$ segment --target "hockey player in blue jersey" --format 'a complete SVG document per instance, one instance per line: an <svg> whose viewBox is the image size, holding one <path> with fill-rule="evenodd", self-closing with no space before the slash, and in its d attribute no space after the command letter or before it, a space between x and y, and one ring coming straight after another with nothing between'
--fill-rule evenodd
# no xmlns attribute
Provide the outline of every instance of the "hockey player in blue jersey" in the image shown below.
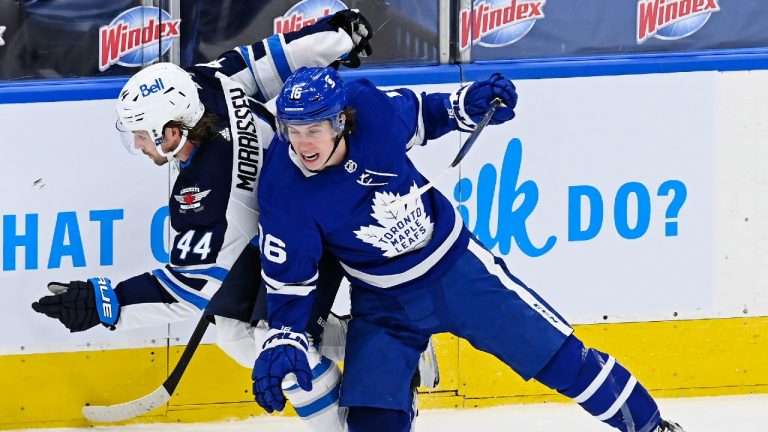
<svg viewBox="0 0 768 432"><path fill-rule="evenodd" d="M407 89L381 91L365 79L344 84L331 68L303 68L288 79L276 102L280 138L273 143L264 166L259 192L263 279L267 285L270 332L254 369L254 392L265 409L280 409L283 397L279 383L287 374L295 374L302 389L312 387L307 359L306 315L317 294L318 262L325 250L337 256L352 285L351 311L340 405L349 407L349 431L409 431L413 417L408 381L431 334L449 332L468 340L474 347L497 356L526 380L533 378L571 398L600 420L624 432L683 431L678 425L661 419L656 403L636 378L611 356L583 345L567 322L533 291L521 282L467 230L448 198L434 188L413 199L400 199L427 183L405 154L407 149L455 130L471 131L497 97L503 102L490 119L492 125L513 119L517 96L514 85L498 73L450 94L417 94Z"/></svg>
<svg viewBox="0 0 768 432"><path fill-rule="evenodd" d="M170 220L173 231L169 265L114 284L107 278L48 284L53 293L32 304L35 310L58 320L71 331L84 331L101 323L112 329L125 329L184 320L201 313L215 317L219 347L245 367L253 367L267 327L255 327L266 315L266 306L260 308L257 293L260 285L259 254L255 246L246 246L257 233L258 208L255 194L265 151L274 134L274 116L261 104L276 96L283 83L298 66L324 66L336 61L354 66L360 63L358 56L369 54L372 29L364 17L355 11L345 10L293 33L274 35L256 43L227 52L213 62L182 69L168 62L149 66L129 79L121 91L117 102L118 122L128 149L148 156L159 166L171 161L179 165L169 204ZM315 371L320 373L313 392L295 392L294 405L314 431L345 431L344 414L336 404L340 369L326 357L319 357ZM328 289L329 298L316 304L309 318L314 327L309 331L318 338L342 276L335 259L328 259L319 284ZM330 318L334 336L343 337L344 324ZM342 342L331 343L334 352Z"/></svg>

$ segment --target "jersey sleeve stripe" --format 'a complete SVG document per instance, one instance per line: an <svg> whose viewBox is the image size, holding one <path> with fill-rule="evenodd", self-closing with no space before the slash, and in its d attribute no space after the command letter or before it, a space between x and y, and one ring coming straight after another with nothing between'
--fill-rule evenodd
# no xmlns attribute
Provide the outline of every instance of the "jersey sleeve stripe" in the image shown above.
<svg viewBox="0 0 768 432"><path fill-rule="evenodd" d="M280 77L275 64L271 59L272 55L267 41L266 40L262 42L263 46L266 51L266 55L254 63L254 70L262 90L262 92L268 100L278 95L281 89L283 83Z"/></svg>
<svg viewBox="0 0 768 432"><path fill-rule="evenodd" d="M182 274L176 269L168 265L161 270L178 285L184 287L185 290L190 291L202 291L209 278L193 277L195 276L187 277L186 275Z"/></svg>
<svg viewBox="0 0 768 432"><path fill-rule="evenodd" d="M253 66L252 57L250 54L250 48L247 46L239 46L238 49L253 77L257 79Z"/></svg>
<svg viewBox="0 0 768 432"><path fill-rule="evenodd" d="M266 285L269 291L267 292L271 295L282 295L299 296L303 297L308 295L315 290L316 286L314 285L299 286L295 285L284 285L279 287L275 287L267 283Z"/></svg>
<svg viewBox="0 0 768 432"><path fill-rule="evenodd" d="M318 281L319 273L316 272L311 278L304 281L292 283L284 283L276 280L266 275L264 271L262 271L262 279L266 282L271 284L274 286L279 286L302 285L307 285L314 284Z"/></svg>
<svg viewBox="0 0 768 432"><path fill-rule="evenodd" d="M216 266L200 269L174 269L176 272L184 274L201 275L208 276L219 281L223 282L228 274L228 270L224 268Z"/></svg>
<svg viewBox="0 0 768 432"><path fill-rule="evenodd" d="M292 70L287 59L283 44L282 35L279 34L270 36L266 40L269 50L270 56L281 80L283 82L292 74Z"/></svg>
<svg viewBox="0 0 768 432"><path fill-rule="evenodd" d="M284 283L268 277L262 270L262 279L269 290L269 294L295 295L300 296L305 296L312 292L316 287L316 283L318 279L318 275L317 273L310 279L306 281L297 283Z"/></svg>
<svg viewBox="0 0 768 432"><path fill-rule="evenodd" d="M422 103L422 99L420 95L416 95L415 99L417 100L418 106L417 120L416 129L413 135L410 139L406 145L406 150L411 149L415 145L423 145L426 143L425 138L425 131L423 117Z"/></svg>
<svg viewBox="0 0 768 432"><path fill-rule="evenodd" d="M251 46L240 46L238 49L248 67L249 70L252 77L255 81L258 89L257 94L261 95L265 101L270 99L266 85L261 78L259 70L259 63L255 60L253 51Z"/></svg>
<svg viewBox="0 0 768 432"><path fill-rule="evenodd" d="M181 287L186 287L188 291L197 291L200 296L204 298L211 298L222 284L228 272L225 268L216 267L219 271L210 267L205 267L194 269L179 269L166 266L166 270L172 278L179 282Z"/></svg>
<svg viewBox="0 0 768 432"><path fill-rule="evenodd" d="M168 289L179 298L195 306L199 309L203 310L209 301L210 300L185 290L177 283L170 278L163 270L153 270L153 275Z"/></svg>

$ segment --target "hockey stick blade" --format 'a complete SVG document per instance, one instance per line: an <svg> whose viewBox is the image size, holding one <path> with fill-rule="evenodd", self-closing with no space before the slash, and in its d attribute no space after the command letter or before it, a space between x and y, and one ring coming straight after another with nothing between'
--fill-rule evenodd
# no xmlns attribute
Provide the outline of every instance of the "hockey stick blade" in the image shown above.
<svg viewBox="0 0 768 432"><path fill-rule="evenodd" d="M491 103L488 110L467 139L461 147L455 158L448 168L438 175L435 179L420 187L416 190L386 205L386 208L391 209L400 207L413 201L437 184L443 177L447 173L453 168L458 165L474 144L482 131L486 127L496 110L502 103L501 98L495 98Z"/></svg>
<svg viewBox="0 0 768 432"><path fill-rule="evenodd" d="M141 398L132 401L114 405L104 406L87 406L83 407L82 412L85 418L93 422L105 423L125 421L147 413L167 403L170 399L170 395L164 386L161 386L151 393Z"/></svg>
<svg viewBox="0 0 768 432"><path fill-rule="evenodd" d="M169 376L162 385L151 393L147 395L129 402L106 406L90 405L83 407L82 412L85 418L94 422L105 423L125 421L147 413L162 406L169 401L177 386L193 355L200 343L210 322L204 315L198 323L178 362Z"/></svg>

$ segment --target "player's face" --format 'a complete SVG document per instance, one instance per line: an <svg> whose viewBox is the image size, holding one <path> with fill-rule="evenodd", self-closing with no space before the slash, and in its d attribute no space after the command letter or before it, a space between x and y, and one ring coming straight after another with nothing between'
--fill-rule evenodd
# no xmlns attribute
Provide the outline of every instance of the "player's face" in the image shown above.
<svg viewBox="0 0 768 432"><path fill-rule="evenodd" d="M150 134L146 131L137 131L133 133L134 135L134 147L150 158L156 165L160 166L166 164L168 159L160 155L153 140L151 139ZM174 145L174 139L166 134L160 148L165 152L169 152L173 150L178 143L177 141Z"/></svg>
<svg viewBox="0 0 768 432"><path fill-rule="evenodd" d="M333 151L336 134L331 126L331 122L326 120L320 122L303 125L287 125L286 130L287 136L295 152L299 155L302 162L308 170L315 171L319 171L328 166L336 165L338 156L334 153L332 160L328 160Z"/></svg>

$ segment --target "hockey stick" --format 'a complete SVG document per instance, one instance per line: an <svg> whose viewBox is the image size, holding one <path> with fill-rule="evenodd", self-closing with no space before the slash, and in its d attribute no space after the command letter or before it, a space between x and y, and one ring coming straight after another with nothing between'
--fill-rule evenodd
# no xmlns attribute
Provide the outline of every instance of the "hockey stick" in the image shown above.
<svg viewBox="0 0 768 432"><path fill-rule="evenodd" d="M171 373L162 385L151 393L135 400L119 404L104 406L84 406L82 412L86 419L95 422L117 422L127 420L149 412L161 406L169 401L176 388L192 357L200 343L210 322L204 315L198 323L178 362Z"/></svg>
<svg viewBox="0 0 768 432"><path fill-rule="evenodd" d="M438 175L435 179L420 187L414 191L389 203L386 207L390 209L403 206L413 201L440 182L443 177L453 168L458 165L474 144L482 131L489 122L496 110L502 103L501 98L497 98L492 101L488 110L467 139L461 147L455 158L448 168Z"/></svg>

